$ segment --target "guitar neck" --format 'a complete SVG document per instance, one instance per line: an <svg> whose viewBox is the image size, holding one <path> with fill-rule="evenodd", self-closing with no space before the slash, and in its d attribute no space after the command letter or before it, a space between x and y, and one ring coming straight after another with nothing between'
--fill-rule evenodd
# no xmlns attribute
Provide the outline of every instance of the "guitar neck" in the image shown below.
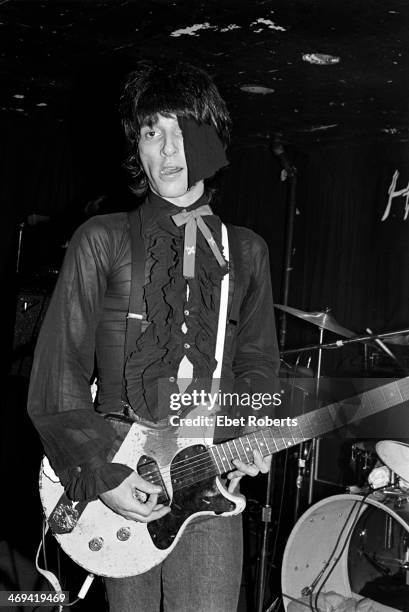
<svg viewBox="0 0 409 612"><path fill-rule="evenodd" d="M333 403L297 417L296 425L266 426L234 439L209 447L219 476L232 469L232 460L237 459L245 463L251 463L253 459L253 451L257 450L265 457L340 428L357 421L399 404L409 399L409 376L338 402Z"/></svg>

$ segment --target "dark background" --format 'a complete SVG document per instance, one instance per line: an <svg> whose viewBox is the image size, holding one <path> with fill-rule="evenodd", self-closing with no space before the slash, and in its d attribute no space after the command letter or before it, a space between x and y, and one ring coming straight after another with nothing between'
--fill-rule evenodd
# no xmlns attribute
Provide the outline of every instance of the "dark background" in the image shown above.
<svg viewBox="0 0 409 612"><path fill-rule="evenodd" d="M86 218L84 208L89 201L105 194L103 212L131 209L137 203L127 188L127 178L121 167L124 149L117 108L121 82L136 60L143 57L187 59L211 72L231 108L234 123L229 168L221 174L217 209L225 220L250 227L263 236L269 245L274 295L281 302L285 227L289 196L289 181L280 181L281 165L270 146L278 133L291 164L297 168L296 214L289 304L309 312L328 308L340 324L359 334L369 327L378 332L409 327L408 305L409 281L408 220L404 219L406 197L395 198L389 218L381 223L394 171L399 170L398 189L409 184L408 123L408 40L409 8L404 1L248 0L197 3L186 0L0 2L0 191L1 213L0 270L3 293L3 381L2 474L3 496L0 544L0 578L4 589L44 588L44 583L36 578L32 561L40 537L41 513L35 484L42 449L24 411L32 347L71 232ZM259 513L265 480L259 478L249 491L250 503L245 591L251 611ZM363 348L358 346L324 355L323 374L362 376ZM287 348L318 341L318 328L289 316ZM370 376L390 376L397 372L379 350L372 349ZM332 65L319 65L303 60L303 54L326 53L340 60ZM394 415L403 435L407 425L404 410ZM284 483L290 508L294 491L293 479ZM270 561L271 585L279 579L280 555L276 570ZM394 347L405 364L409 356L405 345ZM19 231L21 231L20 274L16 274ZM323 459L338 465L343 450ZM194 35L175 32L197 25ZM279 459L278 472L281 483L284 459ZM77 580L74 568L65 571ZM340 491L345 483L336 476Z"/></svg>

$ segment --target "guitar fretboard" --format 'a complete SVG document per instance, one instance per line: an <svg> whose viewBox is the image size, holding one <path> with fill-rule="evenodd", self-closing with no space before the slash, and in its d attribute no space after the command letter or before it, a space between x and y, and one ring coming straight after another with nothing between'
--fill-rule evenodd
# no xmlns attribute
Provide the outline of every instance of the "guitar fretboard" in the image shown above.
<svg viewBox="0 0 409 612"><path fill-rule="evenodd" d="M409 399L409 376L338 402L331 404L297 417L297 425L293 426L287 425L264 427L232 440L210 447L210 451L219 475L226 473L232 469L232 460L237 459L247 464L253 461L253 451L258 450L263 457L274 454L280 451L337 429L391 407L399 404Z"/></svg>

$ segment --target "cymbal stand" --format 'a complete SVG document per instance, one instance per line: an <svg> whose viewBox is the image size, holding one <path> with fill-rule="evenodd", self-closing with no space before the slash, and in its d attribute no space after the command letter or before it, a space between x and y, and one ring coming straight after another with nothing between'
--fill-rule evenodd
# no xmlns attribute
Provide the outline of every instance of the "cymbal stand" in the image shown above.
<svg viewBox="0 0 409 612"><path fill-rule="evenodd" d="M272 144L272 150L279 160L281 167L281 181L289 180L288 209L286 220L286 228L284 260L284 272L282 283L283 304L287 304L288 300L292 267L294 225L296 212L297 168L291 164L281 141L281 134L276 133L273 137ZM272 503L275 475L275 458L273 455L271 466L267 478L265 501L262 510L263 534L262 543L259 561L256 594L256 612L263 612L264 605L267 565L267 552L269 535L272 519ZM281 315L279 332L279 345L282 350L286 342L287 324L285 313Z"/></svg>
<svg viewBox="0 0 409 612"><path fill-rule="evenodd" d="M301 442L298 446L297 468L296 485L296 491L294 505L294 524L298 521L299 515L303 482L305 473L306 464L309 454L309 450L310 442ZM293 384L291 394L290 405L293 406L295 401L294 392L294 386ZM295 365L297 371L301 355L298 355ZM304 405L305 397L303 403L303 408L302 412L304 413Z"/></svg>
<svg viewBox="0 0 409 612"><path fill-rule="evenodd" d="M311 441L310 458L309 483L308 494L308 505L311 505L313 501L314 487L314 481L317 459L317 439L314 437ZM322 351L324 328L320 327L319 338L319 343L317 367L317 371L315 388L316 408L318 408L322 362Z"/></svg>

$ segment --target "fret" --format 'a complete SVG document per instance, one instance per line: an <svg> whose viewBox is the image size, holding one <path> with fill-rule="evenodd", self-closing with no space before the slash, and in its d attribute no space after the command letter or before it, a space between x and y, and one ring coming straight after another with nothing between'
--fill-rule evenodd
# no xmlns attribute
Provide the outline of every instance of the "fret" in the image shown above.
<svg viewBox="0 0 409 612"><path fill-rule="evenodd" d="M241 445L245 463L249 463L252 461L250 460L243 442L243 437L241 437L236 440L238 441Z"/></svg>
<svg viewBox="0 0 409 612"><path fill-rule="evenodd" d="M258 453L259 452L262 456L262 452L260 447L258 443L257 436L257 432L256 432L252 435L254 435L254 439L257 446Z"/></svg>
<svg viewBox="0 0 409 612"><path fill-rule="evenodd" d="M221 464L222 468L220 472L221 475L230 469L230 464L224 452L222 445L216 445L215 447L217 451ZM222 462L226 461L227 463L227 469L224 463ZM224 457L223 459L223 455L224 453Z"/></svg>
<svg viewBox="0 0 409 612"><path fill-rule="evenodd" d="M404 379L399 379L396 383L399 389L400 394L403 399L403 401L407 401L409 398L409 382L408 378L402 378Z"/></svg>
<svg viewBox="0 0 409 612"><path fill-rule="evenodd" d="M293 427L293 433L294 439L296 440L296 444L298 444L304 441L305 441L306 438L300 424L300 419L297 420L297 425Z"/></svg>
<svg viewBox="0 0 409 612"><path fill-rule="evenodd" d="M246 458L250 457L249 456L248 453L251 453L251 458L247 460L249 460L249 462L252 462L252 449L247 435L241 437L242 440L246 440L247 442L247 446L244 445L244 449L246 454Z"/></svg>
<svg viewBox="0 0 409 612"><path fill-rule="evenodd" d="M311 425L311 421L309 415L309 413L304 413L302 417L298 419L299 426L301 426L300 423L302 423L302 429L305 435L304 436L305 441L314 437L314 433L313 429Z"/></svg>
<svg viewBox="0 0 409 612"><path fill-rule="evenodd" d="M232 460L236 458L235 457L230 447L230 441L228 441L224 443L223 446L225 449L227 446L228 451L230 452L231 456L231 460L229 459L229 464L231 464L231 461Z"/></svg>
<svg viewBox="0 0 409 612"><path fill-rule="evenodd" d="M328 429L322 433L326 433L328 431L335 430L350 423L351 422L351 418L355 418L356 413L360 406L344 406L340 403L334 403L326 407L328 414ZM348 408L355 408L355 416L348 415Z"/></svg>
<svg viewBox="0 0 409 612"><path fill-rule="evenodd" d="M405 400L402 394L401 389L398 384L396 384L397 392L399 393L399 397L400 397L402 404Z"/></svg>
<svg viewBox="0 0 409 612"><path fill-rule="evenodd" d="M218 472L221 474L224 472L223 465L223 463L220 457L220 455L218 459L217 456L219 454L218 447L213 445L210 449L212 452L213 459L215 463ZM220 462L221 467L220 469L219 463Z"/></svg>
<svg viewBox="0 0 409 612"><path fill-rule="evenodd" d="M311 414L311 418L312 426L315 431L313 436L319 436L332 430L333 426L333 420L330 416L330 412L328 406L320 408L314 413L316 414Z"/></svg>
<svg viewBox="0 0 409 612"><path fill-rule="evenodd" d="M225 448L225 444L220 444L222 445L218 445L220 449L221 455L222 453L223 467L223 473L227 472L231 470L231 465L230 460L227 455Z"/></svg>
<svg viewBox="0 0 409 612"><path fill-rule="evenodd" d="M281 433L280 428L274 427L273 432L272 431L274 441L276 445L278 451L280 451L286 448L287 446L285 441L281 435ZM274 435L277 431L279 435L280 436Z"/></svg>
<svg viewBox="0 0 409 612"><path fill-rule="evenodd" d="M377 404L382 400L382 394L378 392L377 393L375 389L370 391L362 393L359 414L359 418L364 418L369 415L373 413L373 406L374 408L373 399L375 402L377 394L378 396ZM379 397L380 394L380 399Z"/></svg>
<svg viewBox="0 0 409 612"><path fill-rule="evenodd" d="M268 444L266 439L264 435L264 431L262 429L260 432L263 439L263 440L261 443L264 452L262 452L263 457L266 456L267 456L270 454Z"/></svg>
<svg viewBox="0 0 409 612"><path fill-rule="evenodd" d="M277 451L277 447L275 443L275 441L273 437L271 428L266 428L263 430L265 434L264 438L266 442L267 447L269 454L273 454Z"/></svg>
<svg viewBox="0 0 409 612"><path fill-rule="evenodd" d="M235 450L237 455L237 458L241 461L245 461L245 457L241 455L239 449L238 449L236 444L236 440L233 439L232 441L234 445Z"/></svg>
<svg viewBox="0 0 409 612"><path fill-rule="evenodd" d="M273 433L271 428L267 429L268 438L269 438L272 444L271 443L271 448L270 450L271 454L277 453L279 449L278 448L276 442L274 438Z"/></svg>
<svg viewBox="0 0 409 612"><path fill-rule="evenodd" d="M383 397L383 401L387 403L389 408L390 407L404 401L401 391L398 385L394 382L389 384L388 386L383 389L379 389Z"/></svg>
<svg viewBox="0 0 409 612"><path fill-rule="evenodd" d="M282 425L280 428L280 433L286 445L286 449L294 445L295 444L294 439L292 435L292 430L291 426L287 425Z"/></svg>

